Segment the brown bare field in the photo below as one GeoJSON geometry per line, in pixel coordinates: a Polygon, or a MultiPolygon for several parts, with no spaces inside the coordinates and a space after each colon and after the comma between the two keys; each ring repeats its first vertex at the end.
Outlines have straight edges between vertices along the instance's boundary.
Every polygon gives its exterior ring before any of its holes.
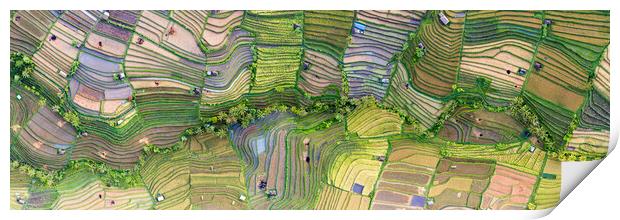
{"type": "Polygon", "coordinates": [[[542,98],[553,102],[558,104],[563,107],[574,112],[579,108],[584,101],[585,97],[574,92],[570,91],[563,87],[557,84],[552,82],[545,78],[537,74],[532,74],[529,78],[526,86],[526,90],[531,92],[536,95],[542,98]]]}
{"type": "MultiPolygon", "coordinates": [[[[152,11],[145,10],[142,13],[136,26],[136,33],[144,36],[156,42],[157,43],[161,43],[165,31],[171,21],[152,11]]],[[[136,42],[136,39],[134,39],[133,42],[136,42]]],[[[136,38],[136,36],[133,37],[136,38]]]]}
{"type": "Polygon", "coordinates": [[[449,207],[463,207],[475,209],[480,204],[481,196],[480,196],[488,185],[494,168],[494,163],[482,160],[477,160],[453,158],[441,159],[438,165],[432,185],[427,196],[434,199],[434,204],[427,207],[430,209],[443,209],[449,207]]]}
{"type": "Polygon", "coordinates": [[[26,148],[23,152],[22,158],[32,162],[35,167],[41,167],[53,169],[57,169],[64,166],[68,155],[61,155],[57,154],[57,148],[65,148],[73,143],[76,136],[76,132],[74,128],[57,114],[46,107],[43,107],[33,116],[25,127],[19,134],[19,141],[26,148]]]}
{"type": "Polygon", "coordinates": [[[224,45],[227,38],[231,30],[240,25],[241,23],[244,12],[242,11],[231,11],[233,12],[228,12],[223,15],[219,15],[216,17],[209,17],[205,25],[205,29],[202,35],[202,37],[205,41],[207,45],[210,49],[215,49],[219,48],[224,45]]]}
{"type": "Polygon", "coordinates": [[[532,71],[527,81],[527,85],[525,86],[525,90],[533,94],[565,108],[571,111],[576,111],[583,102],[584,98],[579,92],[587,90],[587,83],[588,71],[579,65],[569,57],[557,49],[543,43],[539,46],[538,53],[535,59],[543,65],[541,71],[532,71]]]}
{"type": "Polygon", "coordinates": [[[174,34],[169,34],[168,36],[164,36],[163,40],[164,44],[170,46],[174,50],[184,56],[201,60],[205,58],[205,56],[201,49],[200,49],[196,40],[197,40],[191,32],[178,24],[175,23],[166,28],[169,30],[172,29],[176,30],[174,34]]]}
{"type": "Polygon", "coordinates": [[[139,89],[158,88],[176,88],[184,90],[191,90],[190,86],[180,82],[174,81],[169,79],[147,78],[135,78],[137,79],[132,79],[130,82],[133,88],[137,90],[139,89]],[[157,82],[158,84],[155,83],[157,82]]]}
{"type": "Polygon", "coordinates": [[[441,194],[447,189],[451,189],[461,191],[470,191],[473,181],[472,179],[459,177],[452,177],[446,182],[441,184],[433,185],[428,194],[429,197],[433,197],[437,196],[441,194]]]}
{"type": "Polygon", "coordinates": [[[105,114],[114,114],[120,112],[119,110],[125,109],[127,108],[121,108],[122,106],[126,106],[130,103],[126,101],[128,100],[106,100],[102,102],[102,113],[105,114]]]}
{"type": "Polygon", "coordinates": [[[507,92],[516,96],[521,89],[522,85],[525,81],[525,77],[517,75],[517,71],[521,68],[528,69],[530,65],[530,61],[533,56],[533,45],[524,41],[509,39],[475,46],[465,45],[463,49],[463,55],[460,68],[462,74],[469,75],[470,78],[484,77],[492,80],[491,88],[499,90],[499,93],[490,93],[489,95],[496,98],[504,98],[507,92]],[[511,74],[507,74],[507,70],[511,70],[511,74]]]}
{"type": "Polygon", "coordinates": [[[122,43],[113,39],[105,37],[94,32],[89,34],[89,36],[86,42],[86,47],[93,50],[98,51],[106,55],[107,55],[119,58],[123,58],[128,45],[126,43],[122,43]],[[99,47],[99,42],[102,42],[103,47],[99,47]]]}
{"type": "Polygon", "coordinates": [[[341,73],[338,67],[338,60],[325,54],[309,49],[305,51],[305,60],[310,66],[308,70],[302,70],[300,74],[300,81],[298,85],[299,87],[313,96],[321,95],[325,88],[330,85],[335,85],[339,88],[342,84],[341,73]]]}
{"type": "Polygon", "coordinates": [[[172,15],[172,18],[184,26],[188,28],[191,33],[193,34],[195,39],[200,39],[201,34],[204,29],[204,25],[208,15],[208,10],[175,10],[172,15]]]}
{"type": "Polygon", "coordinates": [[[502,166],[497,166],[494,175],[491,179],[488,189],[484,192],[481,206],[480,209],[525,209],[530,196],[533,190],[534,185],[537,181],[537,177],[533,175],[520,172],[510,168],[502,166]]]}
{"type": "Polygon", "coordinates": [[[101,105],[100,101],[93,100],[78,93],[78,94],[75,95],[72,100],[74,104],[75,104],[86,109],[98,112],[100,111],[100,107],[101,105]]]}

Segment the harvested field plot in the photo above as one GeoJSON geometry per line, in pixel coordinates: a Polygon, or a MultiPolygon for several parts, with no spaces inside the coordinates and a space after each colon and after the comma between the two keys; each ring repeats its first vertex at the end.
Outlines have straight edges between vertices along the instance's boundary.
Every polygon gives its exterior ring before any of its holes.
{"type": "Polygon", "coordinates": [[[610,52],[610,11],[454,10],[314,10],[204,10],[198,7],[188,10],[11,10],[10,27],[10,208],[24,210],[40,209],[137,210],[442,210],[461,209],[484,210],[528,210],[553,208],[560,202],[562,161],[588,161],[606,158],[611,141],[610,52]]]}
{"type": "Polygon", "coordinates": [[[415,142],[410,140],[398,140],[390,141],[392,151],[387,159],[387,163],[384,168],[378,181],[372,204],[371,209],[424,209],[427,201],[426,198],[435,169],[440,159],[439,152],[439,148],[433,145],[415,142]]]}
{"type": "Polygon", "coordinates": [[[532,192],[536,180],[536,176],[518,172],[518,171],[508,168],[500,166],[496,166],[494,175],[489,186],[483,195],[481,209],[525,209],[529,198],[532,192]]]}
{"type": "Polygon", "coordinates": [[[440,160],[437,166],[435,175],[427,195],[432,204],[428,204],[428,209],[478,209],[481,203],[482,193],[488,188],[490,180],[495,168],[495,164],[490,161],[449,158],[440,160]]]}

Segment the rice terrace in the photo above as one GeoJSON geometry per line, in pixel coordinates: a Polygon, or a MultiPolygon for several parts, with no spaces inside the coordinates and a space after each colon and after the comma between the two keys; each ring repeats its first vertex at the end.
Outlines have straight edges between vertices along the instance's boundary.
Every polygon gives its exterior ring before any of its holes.
{"type": "Polygon", "coordinates": [[[559,202],[562,179],[561,164],[565,161],[592,161],[606,157],[610,134],[610,65],[608,47],[610,39],[610,11],[602,11],[282,11],[234,11],[202,10],[176,11],[66,10],[11,10],[10,37],[10,209],[229,209],[326,209],[485,210],[489,209],[538,210],[556,207],[559,202]]]}

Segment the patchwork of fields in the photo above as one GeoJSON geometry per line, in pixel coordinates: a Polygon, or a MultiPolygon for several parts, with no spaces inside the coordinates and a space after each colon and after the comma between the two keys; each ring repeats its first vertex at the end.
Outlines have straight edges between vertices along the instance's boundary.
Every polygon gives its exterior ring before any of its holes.
{"type": "Polygon", "coordinates": [[[610,108],[609,11],[447,11],[427,10],[369,11],[246,11],[194,10],[182,11],[57,10],[51,11],[11,11],[10,42],[11,61],[10,108],[10,208],[17,209],[344,209],[354,210],[545,209],[555,207],[560,200],[561,162],[595,160],[606,157],[610,134],[610,108]]]}

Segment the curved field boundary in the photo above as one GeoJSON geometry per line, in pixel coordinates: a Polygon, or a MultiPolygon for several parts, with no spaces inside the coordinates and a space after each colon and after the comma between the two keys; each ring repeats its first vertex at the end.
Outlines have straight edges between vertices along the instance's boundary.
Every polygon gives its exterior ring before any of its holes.
{"type": "Polygon", "coordinates": [[[303,11],[249,11],[245,13],[241,26],[241,27],[255,34],[256,36],[256,41],[257,45],[268,45],[291,46],[297,46],[301,45],[303,40],[301,31],[294,30],[293,25],[295,24],[302,25],[303,19],[303,11]]]}
{"type": "Polygon", "coordinates": [[[10,172],[10,200],[11,198],[10,207],[11,210],[20,210],[25,208],[25,205],[18,203],[18,197],[27,200],[30,196],[29,190],[31,181],[31,179],[29,176],[18,169],[11,167],[10,172]]]}
{"type": "Polygon", "coordinates": [[[540,71],[534,71],[529,75],[528,82],[525,87],[525,91],[530,92],[536,95],[571,111],[575,112],[584,101],[584,94],[587,88],[586,84],[588,80],[588,71],[576,63],[559,50],[551,45],[543,43],[538,47],[538,52],[535,59],[543,65],[540,71]]]}
{"type": "Polygon", "coordinates": [[[115,79],[114,75],[118,75],[122,72],[120,63],[117,63],[104,59],[107,56],[94,52],[82,52],[79,56],[80,65],[69,83],[70,96],[77,110],[85,114],[93,114],[94,116],[115,117],[132,109],[133,105],[128,101],[132,95],[132,87],[125,81],[120,81],[115,79]]]}
{"type": "Polygon", "coordinates": [[[61,22],[57,22],[50,31],[41,48],[33,55],[32,59],[37,64],[33,77],[35,79],[49,92],[53,94],[61,93],[68,84],[67,75],[70,73],[71,67],[75,59],[77,59],[79,51],[76,47],[72,46],[72,42],[82,42],[85,37],[84,33],[79,31],[74,31],[65,26],[61,22]],[[52,40],[50,39],[52,35],[56,35],[56,40],[52,40]]]}
{"type": "Polygon", "coordinates": [[[402,63],[399,63],[392,79],[393,81],[390,85],[390,89],[384,103],[389,106],[399,108],[405,110],[408,115],[414,118],[419,122],[421,126],[427,129],[431,127],[436,123],[439,116],[443,111],[444,104],[439,100],[424,94],[416,90],[409,79],[409,74],[402,63]]]}
{"type": "Polygon", "coordinates": [[[28,125],[26,124],[30,121],[31,117],[37,113],[40,107],[38,104],[38,99],[35,95],[21,87],[17,86],[11,85],[10,90],[10,119],[11,133],[19,134],[22,129],[28,125]],[[16,99],[18,94],[22,99],[16,99]]]}
{"type": "Polygon", "coordinates": [[[483,144],[510,143],[525,139],[520,136],[525,129],[520,123],[513,118],[506,112],[491,112],[484,110],[473,110],[464,108],[456,111],[452,118],[448,119],[440,131],[439,136],[453,142],[483,144]]]}
{"type": "Polygon", "coordinates": [[[439,153],[439,148],[433,144],[420,143],[407,139],[390,140],[391,150],[377,183],[377,187],[372,200],[371,209],[390,210],[398,209],[417,210],[423,209],[426,205],[426,198],[435,170],[440,158],[439,153]]]}
{"type": "Polygon", "coordinates": [[[371,95],[380,100],[384,97],[389,85],[389,81],[394,67],[392,61],[394,54],[401,51],[410,33],[417,30],[419,22],[422,16],[423,12],[417,11],[359,11],[356,15],[356,22],[367,26],[363,33],[354,33],[348,48],[347,48],[343,59],[344,67],[349,85],[349,97],[357,98],[365,96],[371,95]]]}
{"type": "Polygon", "coordinates": [[[257,49],[258,55],[256,63],[256,70],[254,83],[251,89],[251,93],[258,93],[267,92],[273,89],[277,88],[292,87],[296,85],[297,75],[301,65],[301,47],[293,46],[279,46],[275,47],[265,46],[259,46],[257,49]]]}
{"type": "Polygon", "coordinates": [[[432,12],[427,14],[427,24],[423,22],[417,34],[418,37],[427,49],[423,57],[414,64],[412,58],[415,52],[416,45],[410,45],[409,52],[404,53],[404,62],[405,66],[412,75],[413,86],[420,90],[424,93],[438,98],[442,98],[448,95],[452,90],[452,85],[456,82],[462,44],[462,40],[465,18],[465,12],[457,11],[442,11],[451,22],[446,26],[442,24],[439,20],[437,12],[432,12]]]}
{"type": "Polygon", "coordinates": [[[401,126],[403,122],[398,114],[386,111],[377,107],[368,107],[354,110],[347,118],[347,127],[349,131],[356,133],[361,137],[369,137],[388,136],[398,134],[401,132],[401,126]]]}
{"type": "Polygon", "coordinates": [[[159,14],[153,11],[147,11],[142,12],[140,19],[139,19],[135,29],[135,33],[145,37],[153,41],[157,44],[161,43],[164,37],[164,33],[171,22],[166,17],[159,14]]]}
{"type": "Polygon", "coordinates": [[[304,45],[313,50],[325,53],[336,59],[341,59],[348,44],[348,40],[355,15],[355,11],[340,11],[318,10],[311,10],[309,11],[304,11],[304,28],[303,26],[304,45]]]}
{"type": "Polygon", "coordinates": [[[222,103],[227,102],[233,100],[237,100],[245,94],[249,93],[250,89],[251,75],[251,71],[244,69],[233,79],[231,79],[229,87],[222,89],[216,89],[204,88],[203,93],[201,99],[201,103],[209,105],[213,105],[222,103]]]}
{"type": "Polygon", "coordinates": [[[183,26],[187,28],[191,32],[195,39],[200,39],[202,34],[205,29],[205,25],[207,18],[209,15],[208,11],[204,10],[176,10],[172,12],[171,18],[173,19],[183,26]]]}
{"type": "Polygon", "coordinates": [[[241,196],[247,197],[247,191],[245,183],[245,176],[243,175],[244,163],[238,158],[236,153],[226,138],[219,138],[211,134],[204,134],[192,138],[187,142],[193,155],[190,161],[190,190],[192,209],[247,209],[247,200],[241,201],[241,196]]]}
{"type": "Polygon", "coordinates": [[[448,147],[448,151],[452,157],[463,158],[471,158],[489,160],[495,160],[499,164],[516,170],[534,175],[538,175],[544,164],[544,159],[547,153],[538,149],[533,152],[528,152],[531,145],[528,141],[522,143],[517,143],[509,144],[507,149],[498,150],[495,146],[489,145],[456,145],[448,147]]]}
{"type": "Polygon", "coordinates": [[[231,137],[233,145],[246,165],[245,173],[246,185],[248,188],[249,207],[256,209],[268,209],[275,199],[281,198],[285,189],[286,177],[285,169],[286,165],[286,157],[287,153],[286,140],[287,134],[296,127],[292,122],[292,115],[288,113],[274,113],[264,118],[258,120],[247,128],[243,128],[239,125],[233,125],[229,133],[231,137]],[[271,190],[275,190],[277,194],[274,198],[268,200],[266,193],[271,190]],[[266,186],[262,189],[258,186],[262,180],[266,186]]]}
{"type": "Polygon", "coordinates": [[[141,45],[137,44],[139,36],[135,36],[128,50],[125,60],[124,67],[126,74],[130,81],[134,78],[155,77],[180,81],[196,87],[201,87],[204,83],[204,76],[203,72],[205,68],[205,64],[191,61],[177,55],[147,40],[141,45]]]}
{"type": "Polygon", "coordinates": [[[568,145],[569,151],[575,152],[581,155],[587,156],[595,158],[601,158],[605,156],[608,151],[609,139],[610,135],[609,131],[604,130],[602,131],[597,131],[586,129],[579,128],[572,132],[572,137],[568,145]]]}
{"type": "Polygon", "coordinates": [[[85,48],[89,50],[93,50],[101,53],[108,56],[112,57],[111,59],[123,59],[128,46],[128,42],[124,42],[107,36],[102,34],[95,33],[95,32],[88,33],[88,37],[85,42],[85,48]],[[98,46],[101,41],[103,46],[98,46]]]}
{"type": "Polygon", "coordinates": [[[540,17],[542,17],[542,12],[536,11],[493,11],[483,10],[481,11],[467,11],[467,20],[465,25],[464,44],[484,44],[496,41],[500,41],[508,39],[515,39],[531,43],[534,43],[539,40],[541,33],[541,29],[543,21],[540,17]]]}
{"type": "Polygon", "coordinates": [[[484,44],[464,45],[462,51],[459,79],[459,85],[466,88],[476,88],[476,82],[478,78],[483,78],[491,80],[490,89],[486,95],[494,102],[502,103],[505,105],[513,98],[519,95],[526,77],[518,75],[519,68],[528,69],[534,54],[534,44],[524,41],[516,39],[508,39],[484,44]]]}
{"type": "Polygon", "coordinates": [[[607,48],[601,57],[599,65],[596,68],[595,72],[596,76],[594,80],[594,86],[595,90],[599,92],[602,96],[609,100],[610,90],[610,67],[609,52],[607,48]]]}
{"type": "Polygon", "coordinates": [[[247,70],[249,65],[252,64],[254,58],[252,52],[251,47],[248,43],[247,38],[236,38],[229,39],[229,43],[234,45],[227,45],[226,51],[230,51],[229,53],[221,54],[216,53],[212,59],[208,61],[206,70],[214,72],[216,75],[208,76],[205,77],[205,88],[216,90],[221,90],[230,88],[233,80],[247,70]]]}
{"type": "Polygon", "coordinates": [[[107,138],[103,138],[99,136],[91,134],[87,136],[83,136],[77,139],[75,148],[72,155],[72,159],[89,159],[103,162],[114,168],[123,169],[133,168],[138,161],[141,154],[146,144],[152,144],[159,147],[169,147],[178,142],[181,134],[189,126],[167,126],[155,127],[156,126],[146,129],[122,142],[118,143],[113,143],[107,138]]]}
{"type": "Polygon", "coordinates": [[[595,90],[591,90],[590,95],[587,101],[582,108],[581,116],[579,123],[580,127],[601,130],[610,130],[610,102],[604,97],[595,90]]]}
{"type": "Polygon", "coordinates": [[[609,43],[610,29],[610,20],[609,11],[545,11],[545,19],[551,19],[553,22],[550,27],[548,40],[561,44],[561,48],[579,64],[585,68],[590,69],[594,67],[599,56],[604,50],[609,43]]]}
{"type": "Polygon", "coordinates": [[[107,187],[94,175],[85,171],[75,171],[75,173],[69,174],[57,187],[59,194],[59,199],[53,204],[53,209],[68,210],[99,210],[106,209],[123,210],[152,209],[153,200],[144,187],[138,187],[126,189],[121,189],[113,187],[107,187]]]}
{"type": "Polygon", "coordinates": [[[143,167],[140,171],[144,182],[151,195],[162,194],[166,199],[155,204],[155,209],[184,209],[186,210],[191,208],[190,193],[190,178],[189,159],[192,156],[188,150],[182,150],[174,153],[152,155],[146,159],[143,167]]]}
{"type": "Polygon", "coordinates": [[[98,11],[90,10],[86,11],[82,10],[67,10],[60,15],[59,20],[68,25],[73,27],[73,29],[77,29],[84,32],[89,32],[94,29],[96,24],[99,20],[102,15],[102,13],[98,11]]]}
{"type": "Polygon", "coordinates": [[[563,136],[567,133],[574,113],[566,109],[559,107],[553,103],[550,103],[549,101],[526,92],[524,95],[529,105],[534,108],[542,125],[548,129],[553,140],[562,140],[563,136]]]}
{"type": "Polygon", "coordinates": [[[328,148],[344,137],[344,128],[341,123],[328,128],[311,132],[322,122],[328,119],[329,114],[324,115],[315,115],[297,119],[298,129],[291,131],[287,136],[287,155],[286,170],[287,174],[286,183],[282,198],[278,200],[270,207],[276,209],[312,209],[318,201],[321,188],[324,187],[323,180],[327,174],[323,168],[324,161],[321,156],[324,149],[328,148]],[[302,121],[315,119],[317,123],[307,124],[302,121]]]}
{"type": "Polygon", "coordinates": [[[10,48],[11,52],[20,52],[32,56],[36,51],[41,43],[46,40],[45,38],[49,30],[57,19],[50,11],[38,11],[20,10],[13,16],[10,25],[10,48]]]}
{"type": "Polygon", "coordinates": [[[45,169],[60,169],[67,163],[76,134],[74,128],[56,113],[51,111],[47,107],[43,107],[31,118],[26,127],[20,131],[18,141],[18,146],[11,148],[13,153],[22,161],[29,163],[36,167],[42,167],[45,169]],[[59,154],[58,149],[67,150],[66,154],[59,154]]]}
{"type": "Polygon", "coordinates": [[[336,145],[331,153],[325,157],[329,156],[330,162],[329,174],[327,180],[327,184],[337,187],[344,190],[353,191],[355,183],[364,187],[359,194],[364,195],[368,195],[375,190],[374,187],[379,175],[382,163],[372,158],[376,156],[385,156],[387,152],[388,142],[384,139],[371,140],[345,141],[336,145]]]}
{"type": "Polygon", "coordinates": [[[201,39],[209,50],[213,50],[217,51],[222,49],[225,45],[229,43],[227,39],[232,39],[231,34],[234,35],[232,30],[236,29],[237,27],[241,25],[244,15],[245,11],[227,11],[225,12],[219,12],[216,14],[210,14],[206,21],[205,25],[204,30],[201,36],[201,39]]]}
{"type": "Polygon", "coordinates": [[[328,89],[335,87],[337,92],[340,92],[340,88],[342,85],[342,74],[340,69],[338,60],[331,56],[311,49],[309,49],[304,51],[304,62],[309,66],[307,70],[301,69],[298,84],[299,88],[313,96],[319,96],[330,90],[328,89]]]}

